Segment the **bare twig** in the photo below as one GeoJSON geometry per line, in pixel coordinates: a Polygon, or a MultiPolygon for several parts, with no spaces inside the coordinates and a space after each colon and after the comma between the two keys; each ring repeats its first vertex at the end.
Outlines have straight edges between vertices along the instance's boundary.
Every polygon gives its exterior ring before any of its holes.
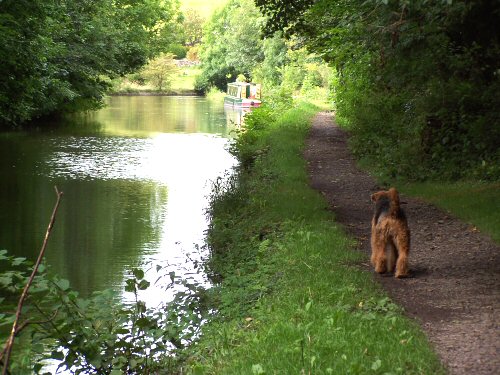
{"type": "Polygon", "coordinates": [[[3,360],[3,368],[2,375],[8,375],[8,368],[15,336],[19,331],[19,322],[24,302],[28,294],[29,289],[32,283],[42,261],[55,220],[56,215],[63,193],[58,191],[57,187],[56,185],[55,190],[57,198],[47,230],[45,236],[42,246],[32,272],[28,281],[24,288],[19,300],[16,312],[15,320],[12,327],[11,332],[4,348],[5,357],[3,360]]]}

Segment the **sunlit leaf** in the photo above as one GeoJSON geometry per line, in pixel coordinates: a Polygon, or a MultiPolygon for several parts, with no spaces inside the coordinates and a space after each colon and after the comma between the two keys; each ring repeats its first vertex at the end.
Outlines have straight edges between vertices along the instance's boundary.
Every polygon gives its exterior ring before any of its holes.
{"type": "Polygon", "coordinates": [[[13,266],[17,266],[23,263],[26,259],[25,257],[18,257],[13,259],[12,264],[13,266]]]}
{"type": "Polygon", "coordinates": [[[146,280],[141,280],[139,284],[138,283],[138,288],[139,290],[143,290],[147,289],[150,285],[150,283],[146,280]]]}
{"type": "Polygon", "coordinates": [[[68,289],[69,289],[70,284],[68,280],[64,279],[60,279],[56,284],[61,290],[66,291],[68,289]]]}
{"type": "Polygon", "coordinates": [[[140,269],[135,269],[132,271],[135,278],[139,280],[142,280],[144,277],[144,271],[140,269]]]}

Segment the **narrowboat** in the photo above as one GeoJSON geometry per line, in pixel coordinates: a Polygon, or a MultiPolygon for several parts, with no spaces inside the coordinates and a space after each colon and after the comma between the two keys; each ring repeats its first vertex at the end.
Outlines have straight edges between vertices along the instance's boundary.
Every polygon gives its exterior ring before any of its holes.
{"type": "Polygon", "coordinates": [[[242,82],[235,82],[233,83],[229,83],[227,87],[227,93],[224,99],[224,105],[228,106],[248,108],[251,107],[257,107],[261,105],[261,84],[242,82]]]}

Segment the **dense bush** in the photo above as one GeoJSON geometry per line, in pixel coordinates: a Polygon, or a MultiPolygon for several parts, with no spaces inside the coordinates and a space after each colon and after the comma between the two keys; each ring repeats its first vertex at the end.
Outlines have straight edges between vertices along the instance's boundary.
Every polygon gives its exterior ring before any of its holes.
{"type": "Polygon", "coordinates": [[[12,127],[38,117],[64,112],[92,109],[100,106],[104,94],[109,85],[109,78],[125,75],[139,69],[150,57],[159,52],[160,45],[167,44],[176,9],[173,1],[143,0],[131,2],[127,0],[61,0],[5,0],[0,2],[0,81],[0,127],[12,127]]]}
{"type": "MultiPolygon", "coordinates": [[[[125,291],[129,293],[129,302],[121,301],[114,289],[95,292],[91,297],[83,298],[70,288],[69,282],[53,274],[42,264],[29,290],[23,308],[17,336],[8,368],[12,374],[33,373],[47,374],[47,360],[51,360],[53,366],[77,374],[133,374],[172,373],[178,370],[172,370],[182,356],[182,349],[197,338],[202,320],[204,289],[177,277],[160,265],[156,265],[156,271],[166,290],[175,286],[175,298],[156,307],[147,306],[141,298],[143,291],[151,287],[142,269],[134,269],[125,279],[125,291]]],[[[17,300],[27,282],[33,266],[26,259],[9,256],[5,250],[0,251],[0,288],[0,327],[3,331],[14,323],[17,300]]],[[[5,363],[4,352],[0,352],[1,369],[5,363]]]]}
{"type": "Polygon", "coordinates": [[[183,59],[187,56],[188,48],[188,47],[175,43],[177,44],[173,44],[168,47],[168,51],[174,55],[178,59],[183,59]]]}
{"type": "Polygon", "coordinates": [[[494,26],[500,24],[500,3],[486,0],[470,1],[426,1],[378,0],[370,2],[321,0],[313,2],[309,0],[294,0],[286,8],[281,0],[256,0],[258,4],[270,18],[267,28],[269,32],[284,28],[288,35],[297,34],[310,50],[317,52],[335,67],[339,75],[336,89],[337,119],[352,131],[352,147],[356,154],[384,176],[412,179],[441,178],[454,179],[468,177],[484,179],[500,179],[500,69],[500,35],[494,26]]]}

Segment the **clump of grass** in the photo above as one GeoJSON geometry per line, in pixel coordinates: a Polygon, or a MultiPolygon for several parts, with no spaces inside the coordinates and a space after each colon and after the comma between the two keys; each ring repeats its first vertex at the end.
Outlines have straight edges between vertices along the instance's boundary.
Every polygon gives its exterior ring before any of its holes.
{"type": "Polygon", "coordinates": [[[207,99],[218,102],[222,102],[225,95],[225,93],[221,91],[214,87],[211,87],[209,91],[206,94],[207,99]]]}
{"type": "Polygon", "coordinates": [[[247,129],[241,134],[231,150],[243,161],[237,173],[226,182],[218,181],[209,211],[211,224],[208,235],[211,252],[209,266],[218,283],[212,291],[217,302],[218,317],[206,325],[200,342],[194,346],[190,366],[191,373],[216,374],[369,374],[438,374],[444,372],[422,332],[385,294],[373,280],[371,274],[360,270],[359,264],[363,259],[361,253],[352,250],[353,243],[336,223],[323,197],[309,187],[302,151],[310,120],[317,110],[313,105],[303,104],[278,114],[270,112],[266,107],[253,112],[246,120],[247,129]]]}
{"type": "Polygon", "coordinates": [[[468,181],[454,182],[434,182],[430,182],[406,184],[401,187],[402,191],[407,194],[419,197],[432,203],[450,212],[455,216],[475,226],[480,230],[490,235],[495,242],[500,243],[500,210],[496,209],[500,206],[500,183],[486,182],[472,182],[468,181]]]}

